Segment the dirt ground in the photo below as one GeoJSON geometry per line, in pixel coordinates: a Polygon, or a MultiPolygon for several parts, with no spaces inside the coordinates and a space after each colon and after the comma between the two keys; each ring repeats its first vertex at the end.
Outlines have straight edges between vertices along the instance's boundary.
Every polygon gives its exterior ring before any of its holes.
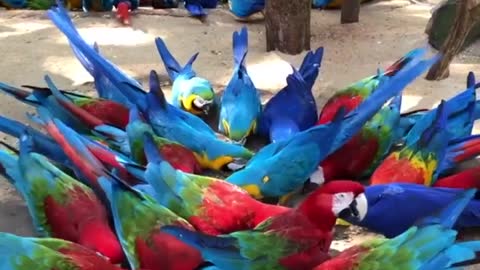
{"type": "MultiPolygon", "coordinates": [[[[108,14],[95,14],[87,16],[82,13],[73,13],[74,22],[87,40],[97,42],[102,53],[128,73],[146,84],[150,69],[166,74],[154,44],[154,37],[163,37],[172,52],[183,64],[194,52],[201,52],[194,66],[198,73],[212,81],[219,92],[230,79],[233,64],[231,38],[233,32],[245,24],[236,21],[225,8],[211,10],[206,23],[183,16],[184,12],[166,12],[162,15],[135,15],[132,28],[123,27],[108,14]]],[[[319,78],[314,89],[320,107],[335,90],[374,73],[379,66],[384,68],[410,50],[427,44],[424,32],[432,6],[427,4],[414,4],[409,1],[394,0],[390,1],[376,1],[362,6],[360,24],[340,25],[340,11],[312,11],[312,48],[325,47],[325,54],[319,78]]],[[[59,87],[66,89],[74,89],[91,94],[91,78],[74,57],[64,37],[45,16],[43,12],[0,10],[0,81],[15,85],[29,84],[44,85],[43,75],[50,74],[59,87]]],[[[265,29],[262,21],[258,20],[247,24],[249,31],[249,41],[248,70],[255,84],[267,98],[285,85],[285,78],[291,71],[290,65],[299,66],[305,54],[290,56],[275,52],[265,52],[265,29]]],[[[430,82],[420,78],[407,88],[404,103],[404,111],[414,108],[428,108],[464,89],[467,71],[480,71],[480,43],[476,42],[458,57],[451,66],[449,78],[438,82],[430,82]]],[[[32,227],[25,205],[10,185],[2,181],[0,185],[0,230],[23,235],[32,235],[32,227]]],[[[23,120],[27,107],[6,96],[0,98],[0,114],[23,120]]],[[[365,238],[367,233],[345,233],[342,238],[334,243],[333,248],[340,250],[365,238]]]]}

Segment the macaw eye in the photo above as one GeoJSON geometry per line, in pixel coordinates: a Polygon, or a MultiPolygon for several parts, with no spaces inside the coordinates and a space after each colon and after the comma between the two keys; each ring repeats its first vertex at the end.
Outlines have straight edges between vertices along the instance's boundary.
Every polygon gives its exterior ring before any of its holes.
{"type": "Polygon", "coordinates": [[[262,181],[264,184],[268,182],[270,180],[268,176],[264,176],[262,180],[262,181]]]}
{"type": "Polygon", "coordinates": [[[225,134],[228,136],[230,132],[230,128],[228,122],[224,119],[222,119],[222,123],[225,134]]]}

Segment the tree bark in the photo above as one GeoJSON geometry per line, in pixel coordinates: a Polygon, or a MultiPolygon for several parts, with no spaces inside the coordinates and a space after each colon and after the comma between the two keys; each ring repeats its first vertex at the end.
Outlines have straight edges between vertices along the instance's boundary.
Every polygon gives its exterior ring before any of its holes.
{"type": "Polygon", "coordinates": [[[266,39],[266,51],[278,50],[284,53],[293,55],[298,54],[305,50],[310,50],[310,22],[311,0],[266,0],[265,15],[266,39]]]}
{"type": "Polygon", "coordinates": [[[360,4],[360,0],[344,0],[342,4],[341,13],[341,22],[342,24],[353,23],[359,22],[360,4]]]}
{"type": "Polygon", "coordinates": [[[457,2],[457,7],[455,21],[440,51],[442,55],[442,59],[432,66],[427,74],[426,79],[429,80],[441,80],[447,78],[449,75],[449,66],[453,59],[460,51],[471,29],[480,18],[479,14],[480,10],[480,5],[478,0],[462,0],[457,2]]]}

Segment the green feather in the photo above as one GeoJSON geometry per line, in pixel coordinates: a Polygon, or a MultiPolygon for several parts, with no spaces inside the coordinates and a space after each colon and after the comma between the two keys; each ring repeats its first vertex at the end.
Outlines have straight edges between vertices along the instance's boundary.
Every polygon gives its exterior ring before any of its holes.
{"type": "Polygon", "coordinates": [[[153,232],[158,231],[163,225],[176,225],[180,224],[191,227],[189,223],[168,209],[159,205],[150,196],[145,195],[143,200],[133,193],[121,190],[117,190],[113,195],[114,196],[113,211],[115,211],[116,221],[116,228],[120,238],[123,247],[129,260],[136,268],[140,267],[139,259],[137,254],[135,241],[139,238],[147,241],[153,232]]]}

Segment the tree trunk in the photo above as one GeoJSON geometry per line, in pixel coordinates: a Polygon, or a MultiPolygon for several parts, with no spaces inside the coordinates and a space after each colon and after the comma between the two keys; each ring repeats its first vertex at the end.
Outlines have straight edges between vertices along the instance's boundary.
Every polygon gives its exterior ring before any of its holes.
{"type": "Polygon", "coordinates": [[[305,50],[310,50],[310,22],[311,0],[266,0],[265,15],[266,39],[266,48],[268,52],[276,49],[281,52],[293,55],[298,54],[305,50]]]}
{"type": "Polygon", "coordinates": [[[342,4],[341,13],[341,22],[342,24],[359,22],[360,4],[360,0],[344,0],[342,4]]]}
{"type": "Polygon", "coordinates": [[[480,10],[479,1],[477,0],[462,0],[457,2],[457,7],[455,21],[440,51],[443,58],[431,67],[426,77],[427,80],[439,80],[447,78],[449,75],[449,66],[455,56],[460,52],[468,34],[480,17],[478,14],[480,10]]]}

